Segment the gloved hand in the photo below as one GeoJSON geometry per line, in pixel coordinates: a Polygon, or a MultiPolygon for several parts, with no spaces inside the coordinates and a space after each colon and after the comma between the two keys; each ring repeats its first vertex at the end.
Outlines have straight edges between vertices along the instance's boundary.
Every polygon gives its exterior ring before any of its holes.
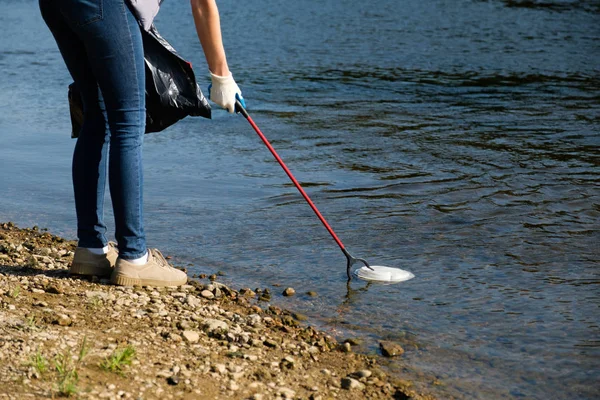
{"type": "Polygon", "coordinates": [[[211,72],[210,74],[212,83],[210,84],[208,89],[209,95],[209,99],[223,108],[227,109],[230,113],[234,113],[236,99],[240,100],[240,101],[245,108],[245,103],[240,90],[232,75],[226,76],[225,77],[216,75],[211,72]]]}

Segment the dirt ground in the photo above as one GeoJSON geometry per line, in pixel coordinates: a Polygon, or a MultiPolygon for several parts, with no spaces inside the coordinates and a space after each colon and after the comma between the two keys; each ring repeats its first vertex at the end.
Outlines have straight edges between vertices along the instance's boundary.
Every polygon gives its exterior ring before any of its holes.
{"type": "Polygon", "coordinates": [[[338,343],[331,337],[314,329],[304,318],[265,302],[251,302],[258,294],[247,288],[235,290],[208,278],[190,281],[188,285],[175,288],[117,287],[95,277],[88,279],[69,276],[68,269],[76,244],[35,228],[22,230],[11,223],[0,223],[0,383],[0,398],[27,399],[66,397],[96,399],[278,399],[434,399],[413,389],[411,382],[387,376],[378,365],[378,357],[354,353],[350,343],[338,343]]]}

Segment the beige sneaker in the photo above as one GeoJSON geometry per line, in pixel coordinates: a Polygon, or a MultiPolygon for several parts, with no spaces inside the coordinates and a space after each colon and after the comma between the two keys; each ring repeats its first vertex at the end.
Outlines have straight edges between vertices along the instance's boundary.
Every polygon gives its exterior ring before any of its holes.
{"type": "Polygon", "coordinates": [[[107,254],[98,255],[93,253],[86,248],[78,247],[76,248],[72,264],[69,269],[69,273],[75,275],[84,275],[104,277],[110,276],[116,263],[118,256],[118,251],[115,243],[109,242],[108,246],[109,250],[107,254]]]}
{"type": "Polygon", "coordinates": [[[142,265],[136,265],[131,263],[126,260],[119,258],[111,277],[111,282],[116,285],[127,286],[155,286],[159,287],[168,286],[178,286],[187,283],[187,277],[186,273],[171,266],[158,249],[148,249],[148,260],[146,264],[142,265]]]}

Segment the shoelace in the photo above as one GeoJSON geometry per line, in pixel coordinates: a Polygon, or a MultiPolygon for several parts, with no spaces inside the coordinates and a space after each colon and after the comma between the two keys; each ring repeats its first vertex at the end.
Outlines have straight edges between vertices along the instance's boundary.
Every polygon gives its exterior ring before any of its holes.
{"type": "Polygon", "coordinates": [[[172,268],[166,259],[158,249],[151,249],[152,255],[153,257],[161,267],[166,268],[172,268]]]}

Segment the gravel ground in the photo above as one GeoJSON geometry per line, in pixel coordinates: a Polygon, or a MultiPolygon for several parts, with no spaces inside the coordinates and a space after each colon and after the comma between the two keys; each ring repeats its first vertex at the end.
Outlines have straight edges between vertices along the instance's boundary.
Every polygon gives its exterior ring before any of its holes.
{"type": "MultiPolygon", "coordinates": [[[[68,397],[88,399],[295,399],[434,399],[429,395],[416,392],[409,381],[388,377],[378,366],[378,357],[353,353],[350,343],[338,343],[331,337],[314,329],[298,315],[256,299],[258,294],[247,288],[235,290],[210,279],[194,280],[182,287],[157,288],[149,287],[117,287],[97,278],[83,279],[67,275],[76,243],[36,229],[20,229],[9,222],[0,224],[0,383],[0,398],[18,399],[68,397]]],[[[385,343],[384,355],[398,356],[403,350],[393,343],[385,343]]]]}

